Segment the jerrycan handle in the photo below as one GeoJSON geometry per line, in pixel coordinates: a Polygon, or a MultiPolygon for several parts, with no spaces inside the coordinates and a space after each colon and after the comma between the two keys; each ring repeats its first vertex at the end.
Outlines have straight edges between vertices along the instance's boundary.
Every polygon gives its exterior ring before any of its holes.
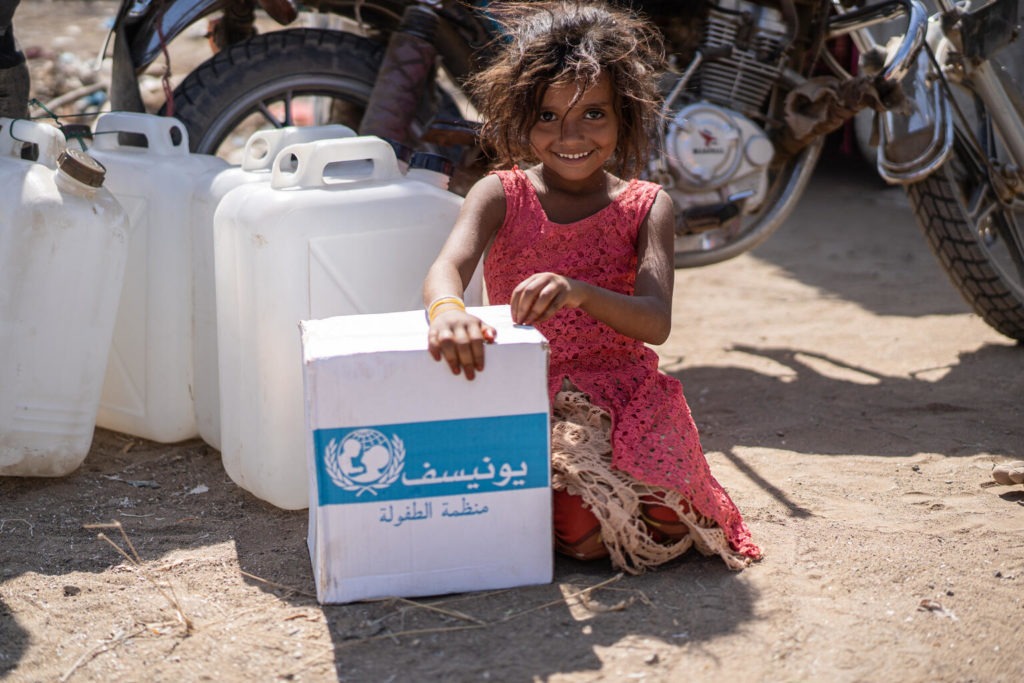
{"type": "Polygon", "coordinates": [[[0,156],[7,156],[21,158],[21,151],[25,143],[38,145],[38,161],[53,169],[57,167],[57,159],[62,151],[66,148],[66,141],[63,133],[54,126],[25,119],[14,119],[0,118],[0,156]]]}
{"type": "Polygon", "coordinates": [[[354,137],[357,133],[347,126],[339,124],[316,126],[295,126],[259,131],[251,135],[246,144],[241,165],[243,171],[269,171],[280,151],[286,146],[330,139],[354,137]]]}
{"type": "Polygon", "coordinates": [[[328,165],[350,161],[371,160],[372,172],[367,176],[362,176],[359,180],[390,180],[402,177],[393,148],[389,143],[376,136],[360,136],[343,139],[325,140],[286,147],[276,157],[273,166],[271,184],[272,189],[323,187],[329,184],[324,172],[328,165]],[[294,157],[294,171],[286,170],[285,163],[290,157],[294,157]]]}
{"type": "Polygon", "coordinates": [[[175,118],[132,112],[110,112],[100,116],[95,123],[93,148],[104,150],[114,150],[133,146],[121,144],[118,133],[129,133],[145,137],[147,146],[152,153],[167,156],[185,156],[189,154],[189,142],[187,132],[181,121],[175,118]]]}

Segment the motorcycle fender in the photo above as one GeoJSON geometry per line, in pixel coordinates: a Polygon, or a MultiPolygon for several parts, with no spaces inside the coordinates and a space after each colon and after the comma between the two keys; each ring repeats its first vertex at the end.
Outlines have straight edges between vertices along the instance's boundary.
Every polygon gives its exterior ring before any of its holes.
{"type": "Polygon", "coordinates": [[[221,9],[227,4],[227,0],[172,0],[164,3],[151,2],[144,4],[143,9],[139,14],[135,14],[130,10],[120,18],[128,44],[132,65],[137,72],[154,61],[162,51],[164,45],[168,44],[188,27],[203,17],[221,9]]]}
{"type": "Polygon", "coordinates": [[[932,63],[926,51],[922,50],[904,85],[910,112],[904,113],[891,111],[880,114],[877,168],[882,178],[890,184],[904,184],[917,182],[931,174],[947,160],[952,149],[953,137],[953,116],[940,79],[935,78],[932,63]]]}

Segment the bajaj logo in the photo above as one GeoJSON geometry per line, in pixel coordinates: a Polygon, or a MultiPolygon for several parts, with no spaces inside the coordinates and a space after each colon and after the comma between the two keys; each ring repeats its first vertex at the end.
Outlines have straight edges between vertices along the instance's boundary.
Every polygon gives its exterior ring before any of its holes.
{"type": "Polygon", "coordinates": [[[357,497],[367,492],[377,496],[377,490],[386,489],[398,479],[403,468],[405,453],[404,444],[396,435],[390,440],[378,430],[365,428],[352,431],[340,440],[331,438],[325,449],[325,467],[332,481],[339,487],[347,491],[355,491],[357,497]]]}
{"type": "Polygon", "coordinates": [[[702,129],[698,131],[703,143],[703,147],[696,147],[693,151],[694,154],[721,154],[725,151],[722,147],[718,146],[718,141],[716,136],[708,129],[702,129]]]}

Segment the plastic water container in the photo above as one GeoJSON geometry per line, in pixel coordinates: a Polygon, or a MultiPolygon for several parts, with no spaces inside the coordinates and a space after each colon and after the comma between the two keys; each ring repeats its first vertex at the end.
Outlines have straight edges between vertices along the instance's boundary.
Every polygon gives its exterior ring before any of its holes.
{"type": "Polygon", "coordinates": [[[90,448],[127,255],[129,223],[120,203],[103,187],[104,169],[78,149],[66,149],[62,133],[51,125],[0,118],[0,357],[0,475],[62,476],[80,466],[90,448]],[[38,147],[38,161],[25,161],[20,155],[26,142],[38,147]]]}
{"type": "Polygon", "coordinates": [[[228,163],[214,156],[190,154],[185,126],[177,119],[136,113],[115,112],[100,116],[95,125],[92,153],[107,169],[107,187],[126,209],[133,229],[126,272],[97,421],[100,426],[164,443],[181,441],[198,435],[193,398],[193,281],[191,208],[198,191],[196,179],[229,168],[228,163]]]}
{"type": "MultiPolygon", "coordinates": [[[[215,216],[215,251],[221,409],[222,460],[227,473],[242,488],[279,507],[299,510],[309,505],[305,442],[299,321],[347,314],[391,312],[421,308],[422,281],[449,233],[461,207],[462,198],[435,185],[403,176],[390,145],[377,137],[365,136],[290,146],[279,153],[296,159],[294,171],[285,171],[275,161],[270,185],[252,184],[233,189],[222,200],[215,216]],[[368,174],[346,173],[347,168],[368,169],[368,174]]],[[[478,287],[467,294],[469,304],[480,303],[478,287]]]]}
{"type": "MultiPolygon", "coordinates": [[[[357,134],[343,124],[305,127],[287,127],[254,133],[247,141],[240,166],[213,169],[212,173],[198,179],[192,218],[193,311],[194,323],[193,352],[193,389],[195,419],[200,437],[208,444],[219,450],[221,446],[217,347],[213,225],[215,211],[221,199],[231,190],[241,185],[255,182],[270,183],[272,164],[281,150],[289,145],[328,139],[352,137],[357,134]]],[[[282,159],[282,163],[290,163],[290,159],[282,159]]]]}

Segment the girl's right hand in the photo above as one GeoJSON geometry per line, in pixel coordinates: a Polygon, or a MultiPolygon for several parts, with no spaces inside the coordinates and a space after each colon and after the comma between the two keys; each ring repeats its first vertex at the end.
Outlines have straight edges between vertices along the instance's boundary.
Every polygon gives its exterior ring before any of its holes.
{"type": "Polygon", "coordinates": [[[463,371],[467,380],[473,380],[476,373],[484,370],[484,345],[493,342],[496,337],[496,330],[476,317],[456,308],[438,313],[431,324],[428,334],[428,350],[435,361],[445,360],[455,375],[463,371]]]}

